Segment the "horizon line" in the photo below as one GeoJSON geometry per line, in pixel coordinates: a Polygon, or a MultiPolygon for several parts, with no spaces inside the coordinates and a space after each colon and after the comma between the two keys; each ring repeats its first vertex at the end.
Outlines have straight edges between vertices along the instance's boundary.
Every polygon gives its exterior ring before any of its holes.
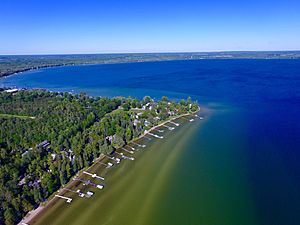
{"type": "Polygon", "coordinates": [[[177,51],[147,52],[108,52],[88,53],[29,53],[21,54],[23,53],[17,54],[4,54],[0,53],[0,56],[41,56],[62,55],[116,55],[121,54],[119,55],[140,54],[193,54],[214,53],[260,53],[285,52],[299,52],[300,54],[300,49],[298,50],[236,50],[216,51],[177,51]]]}

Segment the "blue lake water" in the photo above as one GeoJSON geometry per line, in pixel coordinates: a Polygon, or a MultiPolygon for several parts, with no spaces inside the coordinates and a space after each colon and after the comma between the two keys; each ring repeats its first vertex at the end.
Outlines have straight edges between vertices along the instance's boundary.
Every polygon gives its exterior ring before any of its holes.
{"type": "Polygon", "coordinates": [[[0,79],[0,86],[39,88],[62,91],[85,92],[92,95],[105,96],[114,96],[119,95],[140,97],[147,95],[157,98],[166,95],[173,99],[180,99],[190,96],[208,108],[207,122],[194,133],[174,172],[182,179],[170,179],[170,189],[164,196],[155,214],[158,224],[231,224],[293,225],[300,224],[300,60],[239,60],[208,60],[155,62],[63,67],[45,69],[23,73],[0,79]]]}

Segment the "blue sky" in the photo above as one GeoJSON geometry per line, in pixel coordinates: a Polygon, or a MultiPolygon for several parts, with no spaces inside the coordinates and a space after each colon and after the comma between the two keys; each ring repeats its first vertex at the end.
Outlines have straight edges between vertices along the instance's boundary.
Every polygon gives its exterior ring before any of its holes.
{"type": "Polygon", "coordinates": [[[295,0],[222,0],[209,0],[205,1],[186,0],[182,1],[176,0],[149,0],[69,0],[0,0],[0,54],[39,54],[82,53],[149,52],[183,52],[212,51],[277,50],[300,50],[300,0],[295,0]]]}

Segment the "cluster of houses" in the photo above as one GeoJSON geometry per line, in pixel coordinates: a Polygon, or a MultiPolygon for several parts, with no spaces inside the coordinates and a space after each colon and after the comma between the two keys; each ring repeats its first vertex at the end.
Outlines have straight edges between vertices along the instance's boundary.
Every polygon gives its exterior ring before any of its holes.
{"type": "MultiPolygon", "coordinates": [[[[36,148],[41,150],[45,150],[49,152],[51,151],[51,145],[49,141],[47,140],[45,140],[36,145],[36,148]]],[[[62,157],[66,157],[67,158],[72,162],[75,160],[75,156],[72,150],[70,148],[69,150],[65,149],[60,152],[62,157]]],[[[18,184],[19,186],[23,186],[26,182],[26,179],[30,179],[30,175],[26,175],[26,176],[23,175],[19,178],[20,180],[18,184]]],[[[40,182],[40,180],[35,180],[37,181],[32,181],[28,182],[28,186],[33,187],[39,184],[40,182]]],[[[22,157],[24,158],[33,148],[29,148],[29,149],[22,153],[22,157]]],[[[52,161],[55,161],[57,157],[57,154],[55,153],[51,153],[52,161]]],[[[51,172],[50,170],[49,172],[51,172]]]]}
{"type": "Polygon", "coordinates": [[[28,183],[28,185],[27,183],[28,187],[36,187],[40,185],[38,184],[42,181],[40,179],[32,181],[32,180],[29,179],[31,178],[30,174],[26,175],[27,176],[23,175],[19,178],[21,179],[18,184],[18,186],[22,186],[26,184],[26,179],[29,180],[30,180],[28,183]]]}
{"type": "MultiPolygon", "coordinates": [[[[142,110],[142,112],[139,112],[134,115],[134,119],[133,123],[135,127],[136,126],[142,121],[140,121],[140,117],[142,116],[144,111],[149,110],[149,111],[153,111],[155,112],[157,116],[153,118],[149,118],[144,120],[143,122],[146,127],[150,126],[151,124],[151,120],[158,121],[162,120],[161,119],[158,115],[159,113],[159,111],[157,107],[157,103],[155,102],[149,102],[145,104],[144,104],[140,110],[142,110]]],[[[167,112],[169,116],[174,116],[178,111],[176,108],[173,112],[173,110],[168,109],[167,112]]],[[[168,102],[168,106],[169,105],[172,103],[168,102]]]]}

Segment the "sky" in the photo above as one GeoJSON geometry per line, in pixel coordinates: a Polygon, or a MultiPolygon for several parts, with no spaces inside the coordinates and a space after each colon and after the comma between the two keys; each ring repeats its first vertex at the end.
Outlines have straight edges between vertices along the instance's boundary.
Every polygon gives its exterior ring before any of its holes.
{"type": "Polygon", "coordinates": [[[238,51],[291,50],[300,50],[300,0],[294,0],[171,0],[68,0],[0,0],[0,54],[51,54],[96,53],[174,52],[238,51]]]}

